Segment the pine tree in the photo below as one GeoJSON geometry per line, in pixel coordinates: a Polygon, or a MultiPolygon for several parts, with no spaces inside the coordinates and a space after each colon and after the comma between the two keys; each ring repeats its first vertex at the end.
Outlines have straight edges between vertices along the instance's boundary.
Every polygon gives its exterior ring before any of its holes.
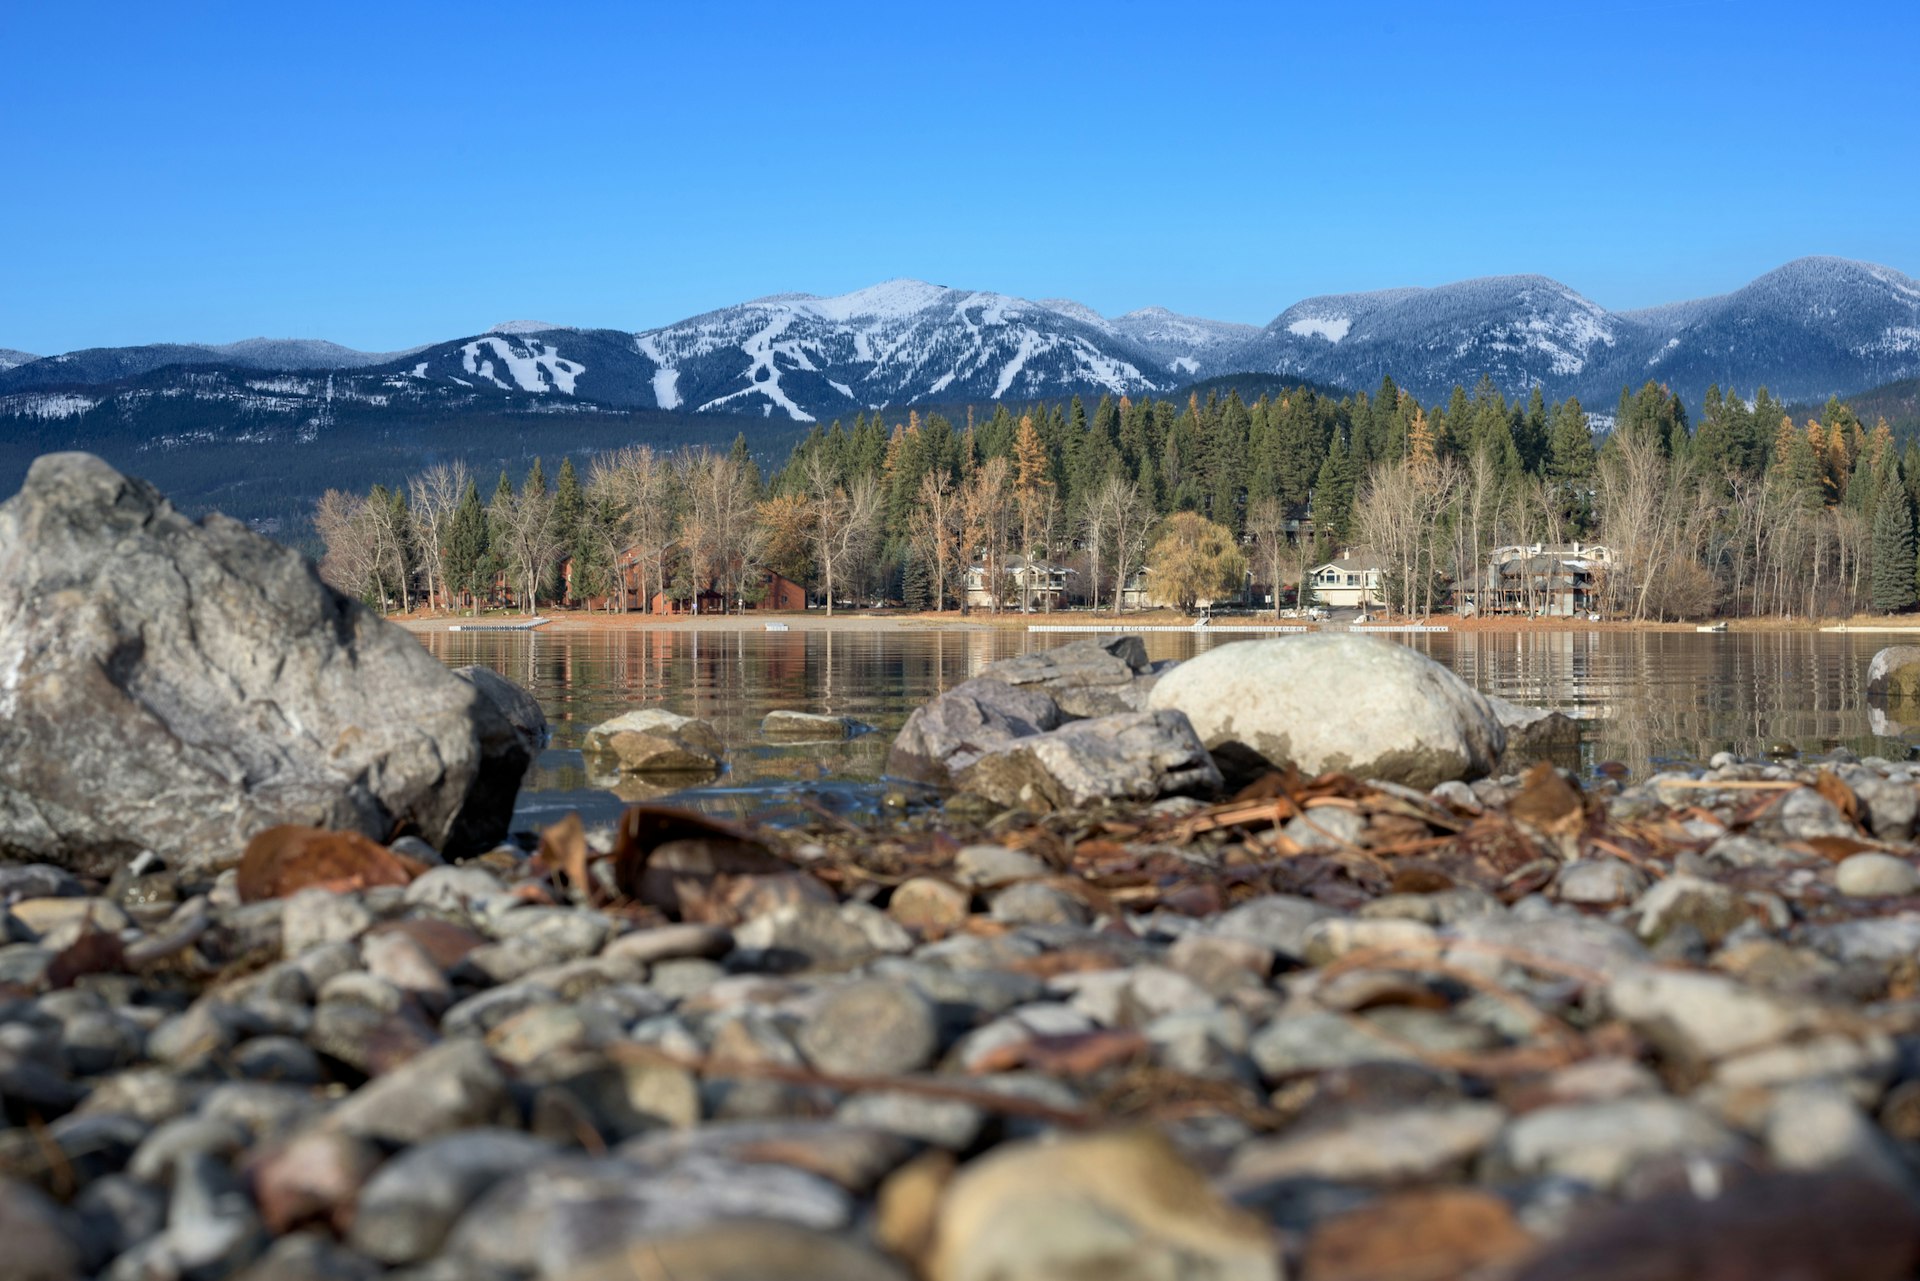
{"type": "Polygon", "coordinates": [[[1915,537],[1912,507],[1896,469],[1888,467],[1883,474],[1884,483],[1878,496],[1871,531],[1870,599],[1874,610],[1892,613],[1911,608],[1916,602],[1915,537]]]}
{"type": "MultiPolygon", "coordinates": [[[[564,459],[557,475],[554,503],[554,520],[562,557],[572,563],[576,575],[585,569],[588,558],[587,545],[590,529],[587,519],[587,505],[571,456],[564,459]]],[[[571,584],[564,584],[570,597],[576,595],[571,584]]]]}
{"type": "Polygon", "coordinates": [[[909,549],[906,553],[902,576],[902,604],[907,611],[924,612],[932,608],[932,573],[924,558],[909,549]]]}
{"type": "Polygon", "coordinates": [[[486,569],[488,558],[488,525],[485,511],[479,499],[475,483],[470,478],[451,519],[448,540],[447,563],[448,586],[452,590],[466,595],[476,601],[486,590],[486,569]]]}
{"type": "Polygon", "coordinates": [[[1356,465],[1344,446],[1340,432],[1336,430],[1317,478],[1312,500],[1313,520],[1317,533],[1335,544],[1344,543],[1349,532],[1356,487],[1356,465]]]}

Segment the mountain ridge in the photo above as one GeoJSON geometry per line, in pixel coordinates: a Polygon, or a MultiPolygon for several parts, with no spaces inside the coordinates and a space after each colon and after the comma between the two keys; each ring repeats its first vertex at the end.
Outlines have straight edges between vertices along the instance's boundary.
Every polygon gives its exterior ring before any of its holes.
{"type": "Polygon", "coordinates": [[[228,366],[289,375],[333,374],[327,385],[342,394],[464,405],[531,398],[680,413],[741,413],[804,423],[923,404],[1037,399],[1068,395],[1149,395],[1232,374],[1289,377],[1328,387],[1372,389],[1384,375],[1427,402],[1487,376],[1508,395],[1576,396],[1602,410],[1625,388],[1662,380],[1695,405],[1711,382],[1745,396],[1764,383],[1779,398],[1815,402],[1920,375],[1920,282],[1881,265],[1828,256],[1796,258],[1725,295],[1613,312],[1549,276],[1518,274],[1301,299],[1263,326],[1209,320],[1148,306],[1110,318],[1068,298],[1039,300],[900,277],[837,295],[775,293],[642,331],[578,328],[525,319],[402,352],[366,353],[316,338],[98,348],[6,364],[19,353],[0,352],[0,419],[37,393],[87,399],[91,390],[162,371],[228,366]]]}

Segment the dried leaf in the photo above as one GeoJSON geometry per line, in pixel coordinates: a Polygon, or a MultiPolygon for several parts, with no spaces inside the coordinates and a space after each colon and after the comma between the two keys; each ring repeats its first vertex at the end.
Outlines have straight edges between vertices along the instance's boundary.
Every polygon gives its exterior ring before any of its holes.
{"type": "Polygon", "coordinates": [[[1451,1281],[1473,1270],[1516,1260],[1532,1246],[1532,1237],[1516,1223],[1506,1203],[1493,1194],[1467,1189],[1439,1188],[1389,1196],[1319,1224],[1308,1242],[1302,1269],[1303,1281],[1451,1281]]]}
{"type": "Polygon", "coordinates": [[[578,814],[570,812],[566,817],[543,830],[536,861],[549,872],[561,874],[576,901],[590,902],[593,888],[589,873],[589,851],[582,823],[578,814]]]}
{"type": "MultiPolygon", "coordinates": [[[[615,885],[629,898],[673,914],[681,914],[683,890],[691,885],[705,885],[718,877],[781,875],[792,873],[796,866],[778,855],[747,827],[714,819],[696,812],[656,806],[633,806],[622,815],[613,856],[615,885]]],[[[710,910],[714,894],[709,886],[696,895],[705,910],[710,910]]]]}
{"type": "Polygon", "coordinates": [[[1817,836],[1804,838],[1802,842],[1820,856],[1830,861],[1838,862],[1855,853],[1881,849],[1879,845],[1867,841],[1837,836],[1817,836]]]}
{"type": "Polygon", "coordinates": [[[124,973],[129,969],[125,949],[117,934],[92,928],[90,916],[78,939],[52,959],[45,974],[46,985],[53,990],[69,988],[80,977],[91,974],[124,973]]]}
{"type": "Polygon", "coordinates": [[[423,951],[436,967],[443,971],[450,971],[471,951],[487,942],[485,938],[471,929],[431,917],[411,917],[405,919],[377,924],[368,932],[373,935],[396,933],[406,936],[423,951]]]}
{"type": "Polygon", "coordinates": [[[237,872],[238,888],[242,902],[257,902],[287,896],[306,888],[322,888],[341,893],[377,886],[405,886],[424,869],[417,862],[402,857],[358,833],[329,831],[282,824],[257,833],[248,843],[237,872]]]}
{"type": "Polygon", "coordinates": [[[1822,769],[1816,772],[1813,786],[1818,793],[1836,807],[1848,821],[1858,827],[1860,817],[1858,800],[1853,791],[1830,770],[1822,769]]]}
{"type": "Polygon", "coordinates": [[[1683,1195],[1651,1198],[1624,1205],[1574,1229],[1514,1274],[1514,1281],[1755,1281],[1765,1278],[1799,1281],[1899,1281],[1912,1276],[1920,1230],[1912,1204],[1898,1190],[1880,1180],[1824,1171],[1817,1174],[1762,1174],[1736,1183],[1709,1201],[1683,1195]]]}
{"type": "Polygon", "coordinates": [[[1512,818],[1552,834],[1577,830],[1585,814],[1581,796],[1552,765],[1540,763],[1531,767],[1524,776],[1521,790],[1508,804],[1508,813],[1512,818]]]}
{"type": "Polygon", "coordinates": [[[1035,1037],[990,1051],[971,1066],[970,1071],[979,1074],[1025,1069],[1056,1076],[1083,1077],[1142,1056],[1150,1050],[1150,1043],[1140,1033],[1128,1030],[1099,1030],[1085,1033],[1035,1037]]]}

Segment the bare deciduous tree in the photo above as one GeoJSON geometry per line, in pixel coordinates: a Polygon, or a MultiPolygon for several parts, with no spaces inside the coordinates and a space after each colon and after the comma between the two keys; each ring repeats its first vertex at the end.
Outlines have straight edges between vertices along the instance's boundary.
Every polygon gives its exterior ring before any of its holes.
{"type": "Polygon", "coordinates": [[[934,567],[935,613],[944,612],[946,598],[952,588],[956,564],[959,560],[963,521],[962,496],[945,469],[936,469],[923,474],[917,493],[917,502],[910,515],[910,537],[915,550],[934,567]]]}
{"type": "Polygon", "coordinates": [[[448,557],[448,536],[462,496],[471,479],[470,471],[463,459],[435,465],[409,479],[408,490],[421,564],[425,572],[429,608],[452,609],[452,594],[449,588],[448,557]]]}
{"type": "Polygon", "coordinates": [[[675,469],[688,503],[681,528],[695,597],[705,583],[722,596],[723,613],[732,609],[744,596],[763,568],[764,532],[758,522],[753,479],[745,465],[733,457],[704,450],[683,451],[675,460],[675,469]]]}
{"type": "Polygon", "coordinates": [[[850,488],[840,484],[833,469],[819,453],[809,456],[804,472],[811,498],[813,516],[810,538],[826,596],[826,613],[833,616],[836,579],[855,567],[868,552],[881,512],[881,493],[872,475],[857,476],[850,488]]]}
{"type": "Polygon", "coordinates": [[[1002,456],[988,459],[977,468],[964,487],[962,502],[966,549],[982,558],[983,584],[989,595],[991,612],[999,614],[1003,597],[1006,550],[1010,542],[1012,506],[1009,492],[1007,460],[1002,456]]]}
{"type": "Polygon", "coordinates": [[[1247,532],[1252,536],[1260,565],[1265,569],[1273,594],[1274,616],[1279,618],[1281,595],[1281,578],[1288,551],[1286,505],[1276,496],[1268,495],[1257,500],[1249,510],[1246,523],[1247,532]]]}

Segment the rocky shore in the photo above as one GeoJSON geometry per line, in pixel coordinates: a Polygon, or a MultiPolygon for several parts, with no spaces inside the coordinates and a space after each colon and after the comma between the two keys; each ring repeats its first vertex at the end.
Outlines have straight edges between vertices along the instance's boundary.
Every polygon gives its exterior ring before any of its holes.
{"type": "MultiPolygon", "coordinates": [[[[1248,641],[1168,669],[1122,636],[999,663],[919,710],[892,747],[904,804],[871,818],[774,829],[637,806],[615,828],[471,841],[455,814],[498,814],[500,784],[475,789],[481,762],[538,748],[538,710],[498,677],[416,673],[450,712],[446,777],[409,792],[320,748],[226,777],[246,816],[178,838],[170,793],[124,771],[154,735],[84,737],[105,779],[56,772],[44,728],[0,741],[0,1257],[9,1278],[597,1281],[1226,1279],[1887,1281],[1914,1275],[1920,1192],[1920,770],[1888,760],[1716,760],[1643,780],[1582,782],[1545,760],[1561,733],[1551,716],[1495,704],[1412,652],[1363,637],[1248,641]],[[111,818],[65,801],[94,785],[130,798],[111,818]]],[[[205,535],[146,492],[64,461],[1,511],[0,726],[37,707],[41,727],[91,664],[91,704],[172,729],[171,761],[206,778],[224,720],[258,723],[264,687],[189,701],[169,653],[215,654],[223,620],[259,609],[238,571],[199,578],[169,641],[77,553],[46,570],[51,494],[74,530],[134,510],[106,546],[124,551],[155,528],[175,559],[205,535]],[[55,607],[84,608],[104,647],[61,642],[55,607]],[[7,537],[37,519],[33,553],[7,537]]],[[[313,597],[337,641],[384,653],[378,627],[335,598],[313,597]]],[[[217,524],[227,564],[269,564],[303,600],[300,574],[217,524]]]]}

